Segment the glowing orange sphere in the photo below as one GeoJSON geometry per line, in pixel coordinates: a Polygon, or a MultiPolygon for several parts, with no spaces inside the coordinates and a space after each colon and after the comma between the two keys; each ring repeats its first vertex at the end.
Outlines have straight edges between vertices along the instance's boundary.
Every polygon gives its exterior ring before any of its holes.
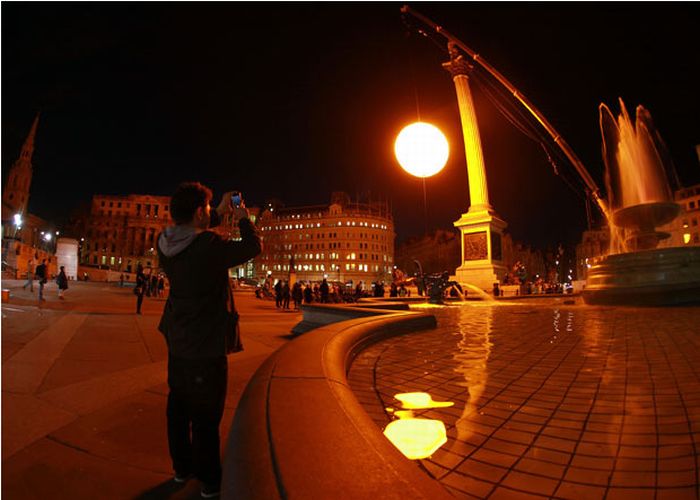
{"type": "Polygon", "coordinates": [[[398,135],[394,147],[396,158],[403,169],[412,175],[423,178],[435,175],[443,169],[449,156],[449,147],[448,142],[443,133],[438,128],[431,124],[423,122],[417,122],[405,127],[398,135]]]}

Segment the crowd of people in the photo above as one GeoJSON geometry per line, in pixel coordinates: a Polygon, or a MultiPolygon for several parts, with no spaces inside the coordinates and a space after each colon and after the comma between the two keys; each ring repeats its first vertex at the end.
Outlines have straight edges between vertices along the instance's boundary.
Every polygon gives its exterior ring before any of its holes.
{"type": "MultiPolygon", "coordinates": [[[[368,287],[362,280],[353,287],[352,283],[329,282],[327,279],[314,283],[307,281],[296,281],[290,286],[289,281],[285,279],[274,281],[269,276],[262,284],[258,285],[255,291],[256,297],[262,299],[274,299],[277,308],[281,310],[290,310],[290,303],[293,304],[293,310],[299,310],[302,303],[306,304],[317,303],[345,303],[354,302],[364,297],[386,297],[385,283],[381,281],[371,283],[368,287]]],[[[403,284],[397,285],[392,282],[389,292],[389,297],[403,297],[410,296],[410,290],[403,284]]]]}

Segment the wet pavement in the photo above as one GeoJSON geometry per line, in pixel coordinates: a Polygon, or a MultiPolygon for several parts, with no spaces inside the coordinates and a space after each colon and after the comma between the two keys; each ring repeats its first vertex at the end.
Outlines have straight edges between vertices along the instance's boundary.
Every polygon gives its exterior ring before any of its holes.
{"type": "Polygon", "coordinates": [[[438,329],[397,337],[371,346],[354,360],[348,378],[359,401],[382,430],[392,419],[392,411],[401,408],[394,394],[419,391],[429,393],[435,401],[454,401],[453,407],[414,411],[417,417],[444,421],[449,441],[429,458],[418,462],[425,472],[436,479],[457,498],[698,498],[698,451],[700,447],[700,307],[659,309],[592,307],[553,301],[546,303],[479,303],[430,309],[438,318],[438,329]]]}

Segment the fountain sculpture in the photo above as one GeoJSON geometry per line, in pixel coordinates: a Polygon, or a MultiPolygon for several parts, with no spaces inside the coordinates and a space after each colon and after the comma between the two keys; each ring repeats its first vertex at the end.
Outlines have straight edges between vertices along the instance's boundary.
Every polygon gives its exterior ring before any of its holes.
{"type": "Polygon", "coordinates": [[[588,274],[587,283],[582,295],[588,304],[673,305],[700,302],[700,247],[657,248],[659,242],[669,237],[668,233],[658,231],[657,227],[671,222],[680,214],[681,207],[675,203],[666,176],[667,168],[664,145],[654,127],[649,112],[641,106],[637,107],[634,125],[620,98],[621,113],[616,120],[606,104],[600,105],[600,122],[606,171],[611,239],[609,255],[594,260],[588,274]]]}

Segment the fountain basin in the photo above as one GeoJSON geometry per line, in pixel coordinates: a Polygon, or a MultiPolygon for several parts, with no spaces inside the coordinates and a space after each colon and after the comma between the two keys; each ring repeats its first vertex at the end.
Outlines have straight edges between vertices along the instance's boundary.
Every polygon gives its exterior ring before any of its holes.
{"type": "Polygon", "coordinates": [[[582,292],[584,300],[587,304],[604,305],[631,305],[658,306],[691,304],[700,303],[700,247],[678,247],[647,250],[622,254],[615,254],[595,259],[588,273],[586,288],[582,292]]]}

